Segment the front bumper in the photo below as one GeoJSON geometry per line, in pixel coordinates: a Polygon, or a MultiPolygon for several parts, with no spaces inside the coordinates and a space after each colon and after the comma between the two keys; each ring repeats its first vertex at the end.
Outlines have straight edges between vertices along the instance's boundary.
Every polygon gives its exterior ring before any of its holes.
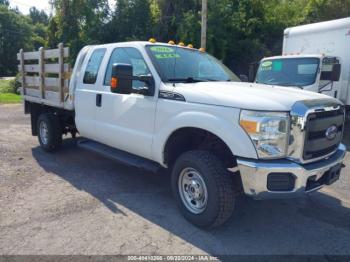
{"type": "Polygon", "coordinates": [[[240,172],[245,194],[256,199],[276,198],[295,197],[320,189],[323,185],[333,181],[329,181],[325,182],[324,176],[328,174],[333,167],[341,165],[346,153],[346,149],[344,145],[340,144],[337,151],[332,155],[326,159],[307,164],[299,164],[290,160],[285,159],[277,160],[256,160],[241,158],[237,159],[238,168],[240,172]],[[281,191],[271,190],[268,189],[268,178],[271,173],[274,174],[288,174],[293,177],[294,183],[291,189],[281,191]]]}

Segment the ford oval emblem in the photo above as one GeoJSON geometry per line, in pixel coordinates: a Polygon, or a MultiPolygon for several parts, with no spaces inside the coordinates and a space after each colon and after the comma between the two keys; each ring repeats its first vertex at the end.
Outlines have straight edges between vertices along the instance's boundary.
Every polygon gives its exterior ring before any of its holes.
{"type": "Polygon", "coordinates": [[[338,132],[338,130],[337,126],[333,125],[329,127],[328,127],[325,133],[327,139],[332,140],[335,138],[338,132]]]}

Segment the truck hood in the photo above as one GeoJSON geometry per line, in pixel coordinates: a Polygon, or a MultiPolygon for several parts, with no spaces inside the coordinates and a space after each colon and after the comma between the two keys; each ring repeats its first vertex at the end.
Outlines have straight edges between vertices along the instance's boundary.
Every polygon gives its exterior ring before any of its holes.
{"type": "Polygon", "coordinates": [[[173,91],[183,95],[188,102],[207,104],[213,105],[233,107],[243,109],[279,111],[289,111],[295,102],[305,100],[326,99],[340,101],[325,95],[290,87],[273,86],[253,83],[235,82],[199,82],[197,83],[180,83],[175,85],[173,91]]]}

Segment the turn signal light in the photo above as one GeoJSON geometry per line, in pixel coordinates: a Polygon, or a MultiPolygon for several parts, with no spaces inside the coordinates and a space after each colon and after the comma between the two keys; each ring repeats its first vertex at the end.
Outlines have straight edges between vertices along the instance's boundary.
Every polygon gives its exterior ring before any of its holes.
{"type": "Polygon", "coordinates": [[[110,83],[111,89],[116,89],[118,86],[118,79],[116,77],[112,77],[110,83]]]}
{"type": "Polygon", "coordinates": [[[257,122],[245,120],[241,120],[240,123],[241,127],[243,127],[246,132],[250,134],[255,133],[257,133],[258,129],[257,129],[258,127],[257,122]]]}

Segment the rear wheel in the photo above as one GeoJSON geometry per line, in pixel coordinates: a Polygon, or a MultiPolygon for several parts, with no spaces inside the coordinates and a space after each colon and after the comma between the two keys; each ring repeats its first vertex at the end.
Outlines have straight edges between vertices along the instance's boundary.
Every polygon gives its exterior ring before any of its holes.
{"type": "Polygon", "coordinates": [[[235,189],[232,176],[227,170],[221,160],[211,153],[207,151],[194,150],[185,153],[179,157],[174,166],[172,173],[172,188],[174,196],[181,211],[185,218],[198,227],[207,228],[219,226],[225,222],[231,215],[234,209],[235,197],[235,189]]]}
{"type": "Polygon", "coordinates": [[[50,113],[45,113],[47,114],[41,114],[38,119],[37,124],[37,129],[38,139],[41,146],[44,150],[50,152],[55,150],[62,145],[62,131],[60,122],[58,116],[55,115],[50,113]]]}

